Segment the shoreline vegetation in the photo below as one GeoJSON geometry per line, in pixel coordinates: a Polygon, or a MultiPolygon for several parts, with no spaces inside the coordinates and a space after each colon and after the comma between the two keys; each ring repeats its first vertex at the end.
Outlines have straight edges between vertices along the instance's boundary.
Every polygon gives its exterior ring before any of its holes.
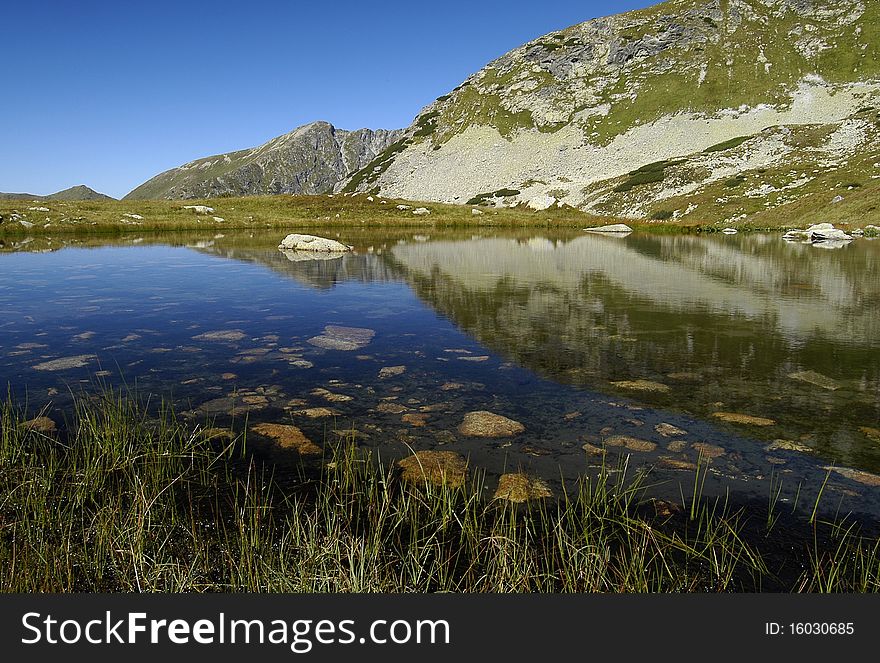
{"type": "MultiPolygon", "coordinates": [[[[533,212],[524,206],[501,208],[477,205],[458,205],[397,200],[377,196],[338,194],[334,195],[296,196],[287,195],[195,200],[90,200],[86,201],[0,200],[0,237],[138,233],[158,231],[222,230],[253,230],[305,228],[384,227],[546,227],[579,229],[622,223],[636,230],[658,233],[719,232],[728,226],[724,223],[669,219],[649,219],[637,220],[592,215],[568,206],[533,212]]],[[[762,215],[757,219],[734,224],[739,231],[774,231],[799,227],[799,219],[781,213],[777,216],[762,215]]],[[[844,221],[836,220],[844,229],[849,225],[844,221]]]]}
{"type": "Polygon", "coordinates": [[[35,424],[9,395],[0,408],[0,585],[7,592],[251,591],[256,592],[724,592],[741,591],[871,592],[880,590],[880,539],[845,517],[833,522],[793,515],[772,499],[761,509],[701,497],[701,472],[678,504],[649,499],[646,479],[632,479],[625,464],[566,488],[558,499],[542,497],[522,503],[484,498],[485,476],[472,471],[463,482],[457,464],[441,475],[417,464],[392,463],[358,449],[353,439],[322,447],[313,457],[290,452],[291,463],[280,466],[262,459],[245,429],[241,432],[182,423],[168,405],[139,402],[135,396],[109,391],[78,398],[62,433],[42,420],[35,424]]]}

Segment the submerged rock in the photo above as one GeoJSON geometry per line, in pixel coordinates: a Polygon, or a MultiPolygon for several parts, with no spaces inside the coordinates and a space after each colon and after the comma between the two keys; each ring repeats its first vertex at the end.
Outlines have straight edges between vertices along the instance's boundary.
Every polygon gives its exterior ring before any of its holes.
{"type": "Polygon", "coordinates": [[[232,329],[230,330],[219,330],[206,332],[192,337],[194,340],[211,341],[218,341],[235,342],[246,338],[246,334],[241,329],[232,329]]]}
{"type": "Polygon", "coordinates": [[[461,434],[474,437],[486,437],[490,438],[514,436],[525,431],[525,426],[518,421],[487,411],[474,411],[466,414],[463,421],[457,429],[461,434]]]}
{"type": "Polygon", "coordinates": [[[726,235],[731,235],[738,234],[738,230],[734,228],[731,228],[727,227],[729,228],[724,228],[721,232],[726,235]]]}
{"type": "Polygon", "coordinates": [[[789,378],[817,386],[832,391],[837,390],[840,386],[838,382],[831,378],[814,371],[811,370],[807,371],[801,371],[792,373],[788,375],[789,378]]]}
{"type": "Polygon", "coordinates": [[[281,242],[278,248],[287,250],[332,253],[343,253],[352,251],[352,247],[341,243],[335,240],[312,235],[300,234],[293,233],[286,236],[281,242]]]}
{"type": "Polygon", "coordinates": [[[663,422],[655,426],[655,431],[665,437],[669,437],[687,435],[687,431],[679,428],[671,424],[663,422]]]}
{"type": "Polygon", "coordinates": [[[628,436],[620,435],[610,436],[605,441],[606,446],[621,446],[631,451],[642,452],[652,452],[657,448],[657,444],[652,442],[628,436]]]}
{"type": "Polygon", "coordinates": [[[406,412],[409,408],[406,407],[397,403],[389,402],[382,402],[374,409],[378,412],[393,414],[400,414],[406,412]]]}
{"type": "Polygon", "coordinates": [[[278,446],[284,449],[291,449],[295,450],[302,455],[316,455],[322,453],[321,448],[308,439],[298,427],[287,424],[265,423],[251,427],[252,431],[274,440],[278,446]]]}
{"type": "Polygon", "coordinates": [[[499,500],[505,500],[515,503],[522,503],[533,500],[552,497],[552,492],[543,480],[520,473],[511,473],[500,476],[497,489],[493,497],[499,500]]]}
{"type": "Polygon", "coordinates": [[[312,408],[304,408],[293,411],[294,416],[295,415],[305,416],[311,418],[321,418],[325,417],[336,416],[340,414],[339,412],[333,409],[325,407],[314,407],[312,408]]]}
{"type": "Polygon", "coordinates": [[[775,420],[763,417],[754,416],[745,414],[725,412],[716,412],[710,415],[728,423],[735,423],[747,425],[762,426],[772,426],[776,424],[775,420]]]}
{"type": "Polygon", "coordinates": [[[20,429],[46,434],[52,434],[57,432],[57,427],[55,422],[51,418],[44,416],[39,416],[19,424],[20,429]]]}
{"type": "Polygon", "coordinates": [[[322,398],[329,402],[346,402],[354,400],[354,397],[344,394],[339,394],[331,392],[329,390],[322,388],[315,388],[309,394],[322,398]]]}
{"type": "Polygon", "coordinates": [[[659,459],[658,464],[662,467],[668,469],[690,471],[694,471],[697,469],[697,465],[691,461],[684,459],[664,456],[659,459]]]}
{"type": "Polygon", "coordinates": [[[243,414],[252,411],[265,409],[269,403],[268,399],[264,396],[258,395],[235,395],[213,399],[201,404],[198,408],[200,412],[208,415],[225,414],[232,416],[243,414]]]}
{"type": "Polygon", "coordinates": [[[613,381],[610,385],[623,389],[648,392],[667,393],[670,391],[670,387],[664,384],[647,380],[640,379],[636,380],[613,381]]]}
{"type": "Polygon", "coordinates": [[[599,227],[584,228],[583,231],[587,232],[606,233],[630,233],[634,230],[625,224],[613,224],[599,227]]]}
{"type": "Polygon", "coordinates": [[[772,451],[781,450],[798,452],[803,453],[811,453],[815,450],[808,446],[795,441],[782,439],[777,439],[765,447],[765,451],[772,451]]]}
{"type": "Polygon", "coordinates": [[[850,480],[866,485],[876,487],[880,487],[880,476],[863,471],[845,467],[824,466],[823,470],[834,472],[850,480]]]}
{"type": "Polygon", "coordinates": [[[77,355],[48,361],[37,364],[32,367],[34,370],[43,371],[54,371],[67,370],[75,368],[81,368],[87,366],[89,362],[96,359],[96,356],[92,354],[86,354],[82,355],[77,355]]]}
{"type": "Polygon", "coordinates": [[[327,325],[321,335],[307,339],[310,344],[326,349],[349,351],[358,350],[369,344],[375,335],[375,330],[364,328],[345,327],[334,325],[327,325]]]}
{"type": "Polygon", "coordinates": [[[384,379],[395,376],[398,376],[402,374],[406,371],[406,367],[401,365],[402,366],[394,366],[384,367],[380,369],[378,375],[379,379],[384,379]]]}
{"type": "Polygon", "coordinates": [[[692,445],[693,448],[698,451],[701,456],[707,458],[712,459],[720,457],[726,454],[726,451],[723,447],[703,442],[697,442],[692,445]]]}
{"type": "Polygon", "coordinates": [[[415,427],[422,427],[426,426],[428,419],[428,415],[421,413],[406,413],[401,418],[402,422],[406,423],[415,427]]]}
{"type": "Polygon", "coordinates": [[[454,452],[446,451],[421,451],[397,462],[398,467],[402,469],[401,476],[402,481],[421,484],[428,483],[439,486],[446,485],[452,487],[458,487],[464,484],[467,470],[467,462],[462,456],[454,452]]]}

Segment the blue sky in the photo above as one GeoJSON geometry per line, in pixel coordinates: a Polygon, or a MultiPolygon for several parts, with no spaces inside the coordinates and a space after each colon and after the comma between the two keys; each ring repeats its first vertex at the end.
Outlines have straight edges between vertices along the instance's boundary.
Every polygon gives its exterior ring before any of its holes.
{"type": "Polygon", "coordinates": [[[198,157],[254,146],[307,122],[324,119],[343,129],[406,127],[419,110],[495,57],[535,37],[591,18],[655,4],[649,0],[543,0],[539,2],[468,1],[414,2],[395,0],[324,2],[193,2],[63,1],[6,3],[2,16],[4,24],[0,77],[4,91],[0,112],[0,191],[44,194],[82,183],[118,198],[156,173],[198,157]]]}

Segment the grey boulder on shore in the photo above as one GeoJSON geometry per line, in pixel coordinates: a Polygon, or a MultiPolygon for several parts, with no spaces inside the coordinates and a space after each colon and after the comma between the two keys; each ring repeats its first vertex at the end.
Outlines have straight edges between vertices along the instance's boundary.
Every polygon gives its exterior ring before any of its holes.
{"type": "Polygon", "coordinates": [[[341,243],[335,240],[312,235],[298,234],[288,234],[282,241],[278,248],[283,250],[304,251],[327,253],[343,253],[352,251],[352,247],[341,243]]]}

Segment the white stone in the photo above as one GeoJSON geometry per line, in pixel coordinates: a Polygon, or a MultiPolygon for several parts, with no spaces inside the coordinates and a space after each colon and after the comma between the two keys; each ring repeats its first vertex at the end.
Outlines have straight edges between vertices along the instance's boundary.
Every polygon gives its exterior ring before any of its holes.
{"type": "Polygon", "coordinates": [[[401,211],[405,211],[410,209],[412,208],[408,205],[402,204],[398,204],[395,208],[401,211]]]}
{"type": "Polygon", "coordinates": [[[783,235],[783,239],[787,241],[798,241],[821,242],[830,240],[848,242],[854,238],[841,229],[837,229],[830,223],[819,223],[811,226],[804,230],[793,230],[789,231],[783,235]]]}
{"type": "Polygon", "coordinates": [[[484,212],[478,209],[473,209],[472,207],[471,212],[472,216],[479,216],[484,214],[484,212]]]}
{"type": "Polygon", "coordinates": [[[412,211],[412,214],[420,216],[425,215],[429,215],[431,212],[427,208],[421,207],[412,211]]]}
{"type": "Polygon", "coordinates": [[[727,227],[729,228],[724,228],[721,232],[724,234],[729,235],[733,235],[738,233],[737,229],[727,227]]]}
{"type": "Polygon", "coordinates": [[[225,222],[225,219],[221,217],[215,216],[213,216],[212,219],[216,222],[225,222]]]}
{"type": "Polygon", "coordinates": [[[122,216],[132,219],[139,220],[143,220],[144,217],[138,214],[126,213],[122,216]]]}
{"type": "Polygon", "coordinates": [[[353,248],[334,240],[311,235],[297,234],[290,234],[284,238],[278,248],[296,251],[329,252],[334,253],[350,252],[353,248]]]}
{"type": "Polygon", "coordinates": [[[193,210],[197,214],[203,214],[205,215],[214,213],[214,208],[202,205],[191,205],[189,206],[184,206],[183,209],[189,209],[193,210]]]}
{"type": "Polygon", "coordinates": [[[50,212],[49,208],[43,207],[29,207],[28,209],[29,211],[44,212],[50,212]]]}

